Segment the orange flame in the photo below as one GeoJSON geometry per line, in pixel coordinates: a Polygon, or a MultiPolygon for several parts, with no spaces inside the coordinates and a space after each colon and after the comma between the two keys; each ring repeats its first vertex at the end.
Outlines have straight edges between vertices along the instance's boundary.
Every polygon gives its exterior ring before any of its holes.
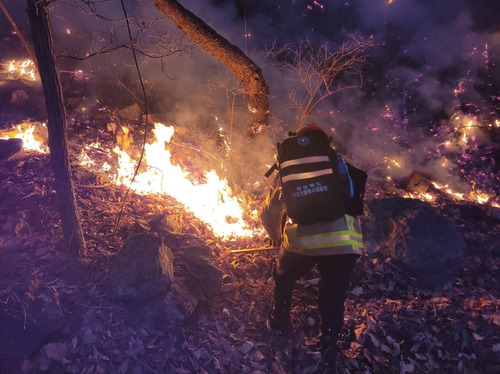
{"type": "MultiPolygon", "coordinates": [[[[44,145],[40,140],[35,137],[35,125],[31,123],[24,122],[17,125],[16,128],[17,131],[11,132],[2,137],[5,139],[12,138],[17,138],[22,139],[23,143],[23,149],[28,150],[35,151],[41,153],[48,153],[49,151],[48,146],[44,145]]],[[[42,122],[41,126],[46,129],[46,124],[42,122]]]]}
{"type": "Polygon", "coordinates": [[[166,126],[157,122],[153,131],[157,140],[151,144],[147,144],[145,148],[145,157],[148,169],[136,176],[132,183],[132,180],[137,164],[129,155],[117,146],[112,151],[118,155],[119,168],[116,180],[117,184],[131,185],[133,190],[140,194],[149,194],[153,193],[166,194],[175,198],[190,210],[200,219],[211,226],[215,234],[222,237],[237,236],[250,236],[254,234],[243,219],[243,210],[239,200],[234,197],[226,179],[221,179],[214,170],[210,171],[204,175],[204,180],[201,184],[188,178],[189,174],[183,170],[180,166],[172,164],[170,151],[166,147],[174,133],[175,129],[173,126],[166,126]]]}
{"type": "MultiPolygon", "coordinates": [[[[226,179],[220,178],[214,170],[205,173],[203,182],[195,182],[180,166],[172,164],[170,151],[166,147],[175,131],[174,127],[156,123],[153,131],[156,137],[154,143],[145,145],[145,158],[146,170],[139,173],[133,178],[138,163],[117,145],[113,150],[104,150],[111,156],[112,151],[118,155],[119,164],[117,169],[117,173],[113,178],[115,183],[130,186],[132,190],[139,194],[167,194],[180,202],[197,217],[211,227],[215,235],[225,239],[236,236],[243,237],[259,235],[258,231],[252,230],[243,219],[243,213],[249,208],[244,208],[241,201],[234,196],[226,179]]],[[[35,126],[28,123],[16,125],[16,130],[7,133],[6,138],[22,138],[24,150],[32,150],[43,153],[48,153],[48,147],[34,137],[35,126]]],[[[103,149],[97,142],[83,147],[79,160],[80,164],[94,171],[109,172],[112,168],[109,163],[99,164],[90,156],[92,148],[103,149]]]]}
{"type": "Polygon", "coordinates": [[[34,81],[37,79],[37,71],[34,63],[31,59],[27,59],[23,61],[11,60],[8,65],[8,72],[11,74],[17,74],[19,78],[24,78],[28,77],[30,79],[34,81]]]}
{"type": "MultiPolygon", "coordinates": [[[[110,156],[113,151],[118,157],[117,173],[110,178],[117,184],[131,186],[132,190],[139,194],[145,195],[150,194],[168,195],[176,199],[201,220],[211,227],[215,235],[224,238],[257,236],[263,234],[263,230],[251,229],[243,218],[243,213],[249,209],[242,206],[241,200],[234,196],[226,179],[221,179],[214,170],[204,173],[203,182],[198,182],[179,166],[172,163],[168,145],[175,131],[174,127],[156,123],[153,131],[156,138],[154,142],[145,146],[145,170],[134,176],[138,164],[123,149],[117,146],[112,150],[102,148],[100,144],[96,143],[85,145],[79,159],[80,164],[94,171],[109,172],[114,168],[108,163],[97,162],[90,156],[92,148],[103,150],[110,156]]],[[[489,204],[493,207],[500,208],[494,197],[474,188],[468,193],[460,193],[455,191],[447,185],[432,182],[433,186],[456,200],[465,200],[481,204],[489,204]]],[[[35,126],[29,123],[23,123],[16,126],[18,133],[10,132],[4,138],[14,137],[23,139],[24,149],[47,153],[49,148],[44,145],[34,136],[35,126]]],[[[431,193],[407,193],[403,197],[420,199],[426,201],[434,201],[437,197],[431,193]]],[[[400,168],[402,167],[400,162],[387,156],[384,163],[400,168]]],[[[256,212],[251,212],[253,219],[256,212]]]]}

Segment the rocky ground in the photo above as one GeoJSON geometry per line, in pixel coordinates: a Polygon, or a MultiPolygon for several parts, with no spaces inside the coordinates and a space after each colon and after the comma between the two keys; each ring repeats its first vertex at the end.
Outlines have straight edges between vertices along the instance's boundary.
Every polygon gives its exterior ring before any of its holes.
{"type": "MultiPolygon", "coordinates": [[[[124,205],[125,189],[102,183],[98,177],[76,166],[74,172],[79,209],[88,249],[87,258],[78,260],[66,256],[66,249],[61,247],[61,235],[48,156],[27,153],[20,161],[0,163],[0,311],[2,316],[0,345],[0,373],[317,373],[315,348],[319,322],[316,301],[317,272],[312,271],[297,284],[292,311],[294,332],[291,338],[280,338],[266,331],[264,324],[272,294],[271,268],[275,262],[275,252],[232,254],[230,249],[263,245],[263,238],[221,240],[173,200],[165,197],[128,195],[124,205]],[[135,226],[146,223],[155,214],[175,215],[180,231],[203,239],[210,248],[223,274],[223,284],[214,298],[192,293],[178,285],[167,295],[139,303],[126,303],[113,300],[109,293],[109,264],[135,226]]],[[[392,260],[364,256],[357,265],[346,304],[345,326],[340,343],[344,353],[339,357],[338,370],[342,373],[500,373],[499,253],[499,218],[490,209],[447,200],[440,209],[459,229],[467,244],[466,254],[457,274],[450,282],[434,289],[422,288],[392,260]]],[[[186,280],[185,269],[177,267],[175,277],[186,280]]]]}

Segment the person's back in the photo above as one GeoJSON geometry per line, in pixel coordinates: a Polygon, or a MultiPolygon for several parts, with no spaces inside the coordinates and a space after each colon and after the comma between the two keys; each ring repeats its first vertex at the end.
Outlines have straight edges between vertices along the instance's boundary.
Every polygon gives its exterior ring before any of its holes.
{"type": "MultiPolygon", "coordinates": [[[[273,182],[260,213],[261,221],[271,240],[281,244],[277,265],[273,270],[273,278],[275,282],[272,305],[267,321],[268,328],[282,334],[288,334],[291,329],[290,311],[294,283],[316,264],[320,273],[318,305],[321,318],[319,344],[324,366],[334,365],[337,352],[336,344],[343,322],[345,295],[354,266],[364,246],[360,226],[353,215],[347,214],[342,202],[346,197],[344,192],[339,192],[346,184],[337,165],[337,155],[329,146],[330,140],[328,134],[316,125],[307,125],[296,133],[291,141],[299,145],[298,156],[289,155],[282,149],[278,151],[278,173],[273,182]],[[316,145],[311,154],[305,149],[301,154],[300,146],[316,145]],[[329,147],[324,150],[324,143],[329,147]],[[290,208],[294,213],[289,215],[290,208]]],[[[365,176],[361,188],[364,194],[365,176]]]]}

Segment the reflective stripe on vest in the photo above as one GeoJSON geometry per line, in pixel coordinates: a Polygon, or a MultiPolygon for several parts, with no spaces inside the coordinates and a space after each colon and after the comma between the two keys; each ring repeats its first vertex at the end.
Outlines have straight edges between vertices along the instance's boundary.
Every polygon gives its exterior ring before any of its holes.
{"type": "MultiPolygon", "coordinates": [[[[305,251],[314,249],[350,246],[353,251],[360,251],[364,246],[361,232],[356,229],[355,220],[352,216],[346,215],[344,217],[347,225],[347,229],[312,235],[304,235],[295,238],[301,246],[305,251]]],[[[290,240],[295,241],[291,237],[290,240]]]]}
{"type": "MultiPolygon", "coordinates": [[[[329,162],[329,156],[310,156],[286,161],[280,164],[280,168],[283,174],[283,170],[288,167],[307,164],[312,163],[329,162]]],[[[289,174],[289,175],[282,175],[282,182],[285,183],[291,180],[300,180],[312,178],[319,176],[333,173],[331,167],[320,170],[308,172],[298,173],[289,174]]]]}

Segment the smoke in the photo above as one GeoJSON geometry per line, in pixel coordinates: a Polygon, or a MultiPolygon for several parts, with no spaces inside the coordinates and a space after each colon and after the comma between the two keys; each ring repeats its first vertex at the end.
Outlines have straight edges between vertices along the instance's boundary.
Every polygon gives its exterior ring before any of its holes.
{"type": "MultiPolygon", "coordinates": [[[[259,175],[272,162],[275,142],[283,139],[297,120],[297,114],[290,109],[289,90],[303,94],[303,87],[289,74],[284,73],[266,53],[271,43],[297,43],[307,37],[314,45],[326,42],[334,48],[346,40],[348,33],[373,37],[376,46],[370,49],[362,83],[359,87],[339,92],[328,99],[307,119],[332,131],[335,145],[356,164],[367,169],[371,178],[402,178],[415,169],[425,173],[435,180],[463,190],[470,190],[472,184],[498,194],[498,147],[495,143],[499,130],[493,126],[500,116],[500,66],[497,62],[500,51],[500,30],[496,17],[500,10],[500,5],[486,0],[356,0],[341,2],[321,0],[285,0],[274,2],[263,0],[179,0],[182,5],[197,15],[261,66],[270,90],[271,128],[266,134],[250,141],[246,136],[247,122],[245,103],[229,70],[200,48],[189,49],[161,60],[141,57],[141,69],[150,90],[152,110],[160,117],[178,125],[202,129],[219,127],[232,136],[231,150],[259,175]],[[463,135],[468,121],[475,121],[464,142],[463,135]],[[479,180],[479,174],[487,176],[479,180]]],[[[76,55],[128,40],[119,1],[103,2],[99,9],[106,19],[82,15],[76,0],[54,2],[51,15],[58,52],[76,55]]],[[[68,69],[82,66],[89,75],[92,88],[88,94],[95,99],[125,96],[124,86],[117,86],[117,77],[128,82],[128,87],[140,91],[129,48],[114,54],[104,54],[82,63],[65,59],[68,69]]],[[[169,41],[181,35],[169,20],[155,8],[152,0],[130,0],[125,2],[128,12],[139,20],[138,26],[152,25],[148,32],[140,35],[143,41],[152,41],[165,30],[171,30],[169,41]]],[[[19,24],[26,25],[25,14],[17,12],[19,24]]],[[[6,7],[19,10],[21,5],[10,3],[6,7]]]]}
{"type": "MultiPolygon", "coordinates": [[[[305,36],[319,43],[326,41],[336,46],[349,33],[373,36],[376,46],[371,50],[362,86],[357,89],[343,91],[333,96],[310,120],[333,130],[335,143],[357,163],[368,169],[372,178],[402,178],[414,170],[422,171],[440,183],[445,183],[463,192],[469,192],[472,184],[498,195],[498,145],[494,144],[500,130],[488,126],[496,123],[500,114],[500,101],[497,93],[500,76],[497,65],[500,29],[491,12],[500,5],[485,1],[443,1],[405,0],[381,1],[365,0],[332,4],[326,1],[286,1],[273,13],[265,6],[261,12],[256,2],[243,2],[254,10],[246,24],[253,32],[253,41],[257,45],[269,44],[274,38],[282,43],[295,43],[305,36]],[[469,120],[475,123],[463,141],[466,125],[469,120]]],[[[291,81],[277,72],[267,62],[266,66],[268,83],[273,93],[272,109],[275,116],[289,122],[291,114],[286,105],[286,83],[291,81]]],[[[283,135],[280,127],[274,132],[283,135]]]]}

